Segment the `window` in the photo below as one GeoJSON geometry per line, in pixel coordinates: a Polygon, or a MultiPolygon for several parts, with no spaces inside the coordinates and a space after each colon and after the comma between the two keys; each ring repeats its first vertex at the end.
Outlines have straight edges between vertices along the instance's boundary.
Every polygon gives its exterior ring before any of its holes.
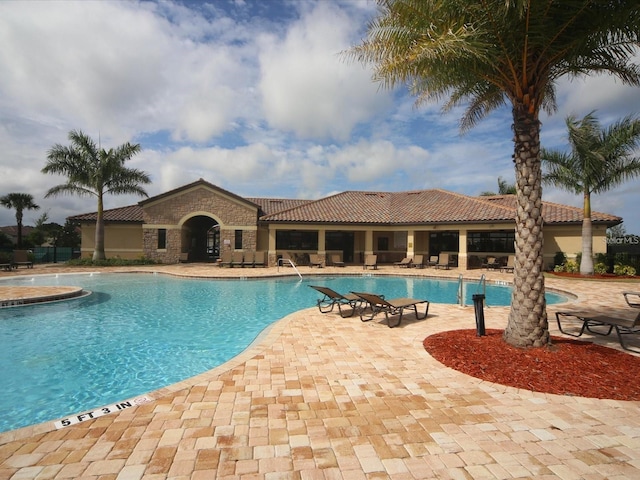
{"type": "Polygon", "coordinates": [[[385,236],[386,237],[378,237],[377,242],[377,250],[380,251],[388,251],[389,249],[389,238],[385,236]]]}
{"type": "Polygon", "coordinates": [[[278,230],[276,233],[276,248],[280,250],[305,250],[318,251],[318,231],[292,231],[278,230]]]}
{"type": "Polygon", "coordinates": [[[459,252],[459,233],[456,231],[444,231],[442,232],[431,232],[429,235],[429,249],[430,255],[438,255],[441,251],[452,252],[459,252]]]}
{"type": "Polygon", "coordinates": [[[167,230],[165,229],[158,229],[158,240],[157,249],[160,250],[166,249],[167,230]]]}
{"type": "Polygon", "coordinates": [[[239,250],[243,249],[243,245],[242,241],[243,235],[243,231],[241,230],[235,230],[235,244],[234,249],[239,250]]]}
{"type": "Polygon", "coordinates": [[[468,251],[471,252],[494,252],[515,253],[515,231],[492,231],[490,232],[469,232],[467,237],[468,251]]]}

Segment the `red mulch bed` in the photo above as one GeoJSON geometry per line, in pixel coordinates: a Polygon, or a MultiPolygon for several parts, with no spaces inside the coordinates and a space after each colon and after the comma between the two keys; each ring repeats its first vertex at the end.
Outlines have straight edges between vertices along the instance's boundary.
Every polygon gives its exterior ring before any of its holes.
{"type": "Polygon", "coordinates": [[[423,342],[426,351],[444,365],[474,377],[490,382],[532,391],[562,395],[633,401],[640,400],[640,357],[588,342],[556,337],[552,337],[551,347],[521,349],[508,345],[502,338],[503,330],[487,329],[486,336],[478,337],[474,329],[448,331],[429,336],[423,342]]]}
{"type": "Polygon", "coordinates": [[[638,279],[634,276],[621,275],[617,275],[612,273],[598,274],[595,273],[591,275],[583,275],[579,273],[559,272],[547,272],[552,276],[567,278],[572,278],[592,280],[608,280],[612,281],[619,280],[638,279]]]}

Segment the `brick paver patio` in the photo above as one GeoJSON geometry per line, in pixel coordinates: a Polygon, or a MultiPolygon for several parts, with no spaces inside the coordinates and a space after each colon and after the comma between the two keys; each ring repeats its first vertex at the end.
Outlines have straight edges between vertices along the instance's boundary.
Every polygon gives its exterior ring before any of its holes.
{"type": "MultiPolygon", "coordinates": [[[[336,314],[323,315],[314,307],[290,315],[265,332],[246,352],[224,365],[183,382],[149,394],[149,403],[57,430],[49,423],[0,434],[0,479],[239,479],[243,480],[320,479],[509,479],[513,478],[618,479],[640,478],[640,403],[541,394],[484,382],[441,365],[426,353],[421,342],[432,333],[449,329],[475,328],[473,307],[432,304],[427,320],[404,320],[401,326],[390,330],[383,321],[361,322],[358,317],[342,319],[336,314]]],[[[622,290],[640,290],[640,284],[548,279],[547,286],[574,293],[579,297],[571,302],[605,306],[623,303],[622,290]]],[[[205,264],[143,268],[195,276],[239,275],[238,269],[218,269],[205,264]]],[[[485,309],[487,328],[505,328],[508,308],[485,309]]],[[[458,276],[458,272],[416,271],[383,267],[378,273],[458,276]]],[[[510,280],[509,274],[465,271],[465,278],[487,273],[488,279],[510,280]]],[[[274,275],[277,269],[246,269],[241,274],[274,275]]],[[[42,267],[18,274],[34,274],[66,270],[42,267]]],[[[614,337],[592,339],[619,349],[614,337]]],[[[361,267],[323,271],[362,274],[361,267]]],[[[551,333],[558,334],[553,319],[554,306],[548,308],[551,333]]],[[[300,268],[304,276],[310,272],[307,267],[300,268]]],[[[6,293],[0,287],[0,301],[6,293]]]]}

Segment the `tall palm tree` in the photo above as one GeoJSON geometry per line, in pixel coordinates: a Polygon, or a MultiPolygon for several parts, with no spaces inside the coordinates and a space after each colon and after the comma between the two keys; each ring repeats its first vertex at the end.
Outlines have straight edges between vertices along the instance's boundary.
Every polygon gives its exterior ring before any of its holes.
{"type": "Polygon", "coordinates": [[[516,346],[541,346],[549,343],[543,272],[543,234],[539,112],[542,108],[550,114],[556,109],[555,84],[560,77],[585,75],[595,72],[608,72],[620,78],[624,84],[640,85],[640,66],[630,63],[636,51],[640,26],[640,3],[636,0],[595,1],[589,0],[538,1],[532,0],[379,0],[379,15],[369,24],[366,38],[348,51],[348,56],[374,66],[374,79],[388,88],[407,83],[419,103],[443,98],[445,111],[462,104],[468,105],[461,120],[462,131],[467,130],[492,111],[506,104],[511,106],[514,136],[514,161],[517,193],[516,226],[516,253],[513,291],[508,323],[504,335],[505,341],[516,346]]]}
{"type": "Polygon", "coordinates": [[[108,150],[98,147],[92,139],[81,131],[72,130],[68,135],[71,145],[67,146],[56,144],[48,151],[46,166],[41,171],[45,173],[64,175],[68,177],[67,183],[55,186],[48,190],[46,197],[55,196],[61,194],[74,194],[82,196],[96,196],[98,204],[93,260],[105,260],[104,239],[104,203],[103,199],[106,194],[135,194],[147,197],[146,191],[139,184],[150,184],[150,177],[142,171],[125,167],[124,163],[140,151],[140,145],[127,143],[108,150]]]}
{"type": "Polygon", "coordinates": [[[22,238],[23,214],[24,210],[36,210],[40,208],[37,204],[34,203],[34,198],[31,194],[23,193],[10,193],[0,198],[0,204],[8,208],[17,210],[15,216],[17,224],[17,248],[22,248],[22,238]]]}
{"type": "Polygon", "coordinates": [[[543,175],[543,183],[550,184],[583,196],[582,251],[580,267],[580,274],[590,275],[594,274],[591,211],[591,195],[607,191],[629,179],[640,175],[640,157],[634,155],[640,145],[640,119],[629,117],[623,118],[603,130],[593,111],[579,121],[573,116],[567,117],[568,138],[571,149],[570,153],[553,150],[542,149],[541,158],[546,171],[543,175]]]}

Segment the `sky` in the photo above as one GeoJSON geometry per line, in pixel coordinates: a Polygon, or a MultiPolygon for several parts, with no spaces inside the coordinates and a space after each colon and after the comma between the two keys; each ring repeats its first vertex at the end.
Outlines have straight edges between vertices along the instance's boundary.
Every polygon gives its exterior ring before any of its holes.
{"type": "MultiPolygon", "coordinates": [[[[372,80],[372,69],[349,59],[343,52],[364,39],[367,23],[376,13],[376,3],[366,0],[213,0],[209,2],[129,1],[32,1],[5,0],[0,3],[0,194],[29,193],[41,209],[24,212],[24,225],[33,225],[44,212],[52,222],[63,224],[68,216],[96,211],[95,197],[63,196],[44,198],[49,188],[66,182],[66,177],[40,173],[54,144],[69,145],[68,132],[79,129],[107,149],[129,142],[141,144],[141,152],[125,164],[149,173],[152,183],[144,187],[151,197],[202,178],[239,196],[316,199],[347,190],[398,191],[440,188],[469,195],[498,190],[498,177],[515,184],[510,108],[498,109],[465,134],[459,132],[460,109],[444,114],[437,103],[417,106],[406,88],[384,89],[372,80]]],[[[542,145],[549,149],[567,150],[565,118],[570,114],[580,118],[594,110],[603,126],[640,110],[640,89],[625,86],[608,75],[570,81],[563,78],[557,85],[558,110],[550,117],[542,114],[542,145]]],[[[640,234],[640,178],[592,198],[592,210],[623,216],[626,234],[640,234]]],[[[542,200],[581,207],[582,197],[545,185],[542,200]]],[[[140,196],[106,196],[105,209],[137,204],[140,196]]],[[[0,226],[15,225],[15,210],[0,207],[0,226]]]]}

